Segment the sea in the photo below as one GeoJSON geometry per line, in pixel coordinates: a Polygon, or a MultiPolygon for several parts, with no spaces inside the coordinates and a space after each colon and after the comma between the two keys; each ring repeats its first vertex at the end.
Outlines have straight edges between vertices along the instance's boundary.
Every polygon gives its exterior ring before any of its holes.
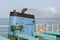
{"type": "MultiPolygon", "coordinates": [[[[46,25],[47,24],[52,25],[50,24],[55,24],[53,25],[58,24],[60,28],[60,18],[35,18],[35,25],[42,24],[46,25]]],[[[9,18],[0,18],[0,35],[5,36],[3,37],[8,37],[8,33],[9,23],[9,18]]]]}

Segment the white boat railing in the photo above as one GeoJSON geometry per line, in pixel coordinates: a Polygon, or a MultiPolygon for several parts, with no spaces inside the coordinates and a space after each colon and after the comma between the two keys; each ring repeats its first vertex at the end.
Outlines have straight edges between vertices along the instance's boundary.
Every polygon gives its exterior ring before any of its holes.
{"type": "MultiPolygon", "coordinates": [[[[50,31],[50,32],[60,32],[60,24],[46,24],[45,26],[44,24],[36,24],[36,30],[38,32],[38,26],[40,25],[40,30],[42,25],[44,25],[44,31],[50,31]]],[[[40,31],[41,31],[41,30],[40,31]]]]}

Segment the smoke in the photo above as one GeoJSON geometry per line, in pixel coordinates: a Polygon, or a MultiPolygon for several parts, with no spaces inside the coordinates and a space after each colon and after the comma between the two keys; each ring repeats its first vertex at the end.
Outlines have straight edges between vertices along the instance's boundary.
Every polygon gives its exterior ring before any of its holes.
{"type": "Polygon", "coordinates": [[[32,9],[29,9],[29,7],[26,13],[28,14],[32,14],[35,15],[35,18],[60,18],[60,13],[59,15],[60,11],[59,13],[56,9],[57,8],[51,7],[50,8],[42,10],[40,9],[38,10],[30,8],[32,9]]]}

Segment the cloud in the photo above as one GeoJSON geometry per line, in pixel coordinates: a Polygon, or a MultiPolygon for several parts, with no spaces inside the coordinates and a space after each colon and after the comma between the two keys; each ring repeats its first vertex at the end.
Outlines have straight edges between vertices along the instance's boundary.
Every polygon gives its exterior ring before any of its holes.
{"type": "Polygon", "coordinates": [[[54,7],[50,7],[48,10],[53,13],[56,13],[57,12],[55,8],[54,7]]]}

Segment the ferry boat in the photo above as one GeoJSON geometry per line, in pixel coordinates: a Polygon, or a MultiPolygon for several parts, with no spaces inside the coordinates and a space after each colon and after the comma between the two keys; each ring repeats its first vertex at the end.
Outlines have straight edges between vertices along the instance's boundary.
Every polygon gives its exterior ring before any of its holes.
{"type": "MultiPolygon", "coordinates": [[[[9,27],[8,27],[5,25],[7,27],[8,31],[8,38],[4,37],[1,36],[4,34],[0,35],[0,39],[3,40],[3,39],[8,40],[60,40],[60,25],[58,24],[52,24],[54,23],[50,24],[46,23],[34,24],[36,23],[34,15],[28,14],[27,14],[24,12],[28,9],[27,8],[23,8],[25,9],[22,9],[21,14],[20,12],[16,12],[16,10],[15,10],[12,12],[10,12],[9,27]]],[[[0,31],[1,30],[2,30],[4,29],[0,29],[0,31]]],[[[1,28],[3,26],[0,27],[1,28]]],[[[44,21],[43,20],[43,22],[44,22],[44,21]]],[[[1,32],[1,33],[2,33],[3,32],[1,32]]]]}

